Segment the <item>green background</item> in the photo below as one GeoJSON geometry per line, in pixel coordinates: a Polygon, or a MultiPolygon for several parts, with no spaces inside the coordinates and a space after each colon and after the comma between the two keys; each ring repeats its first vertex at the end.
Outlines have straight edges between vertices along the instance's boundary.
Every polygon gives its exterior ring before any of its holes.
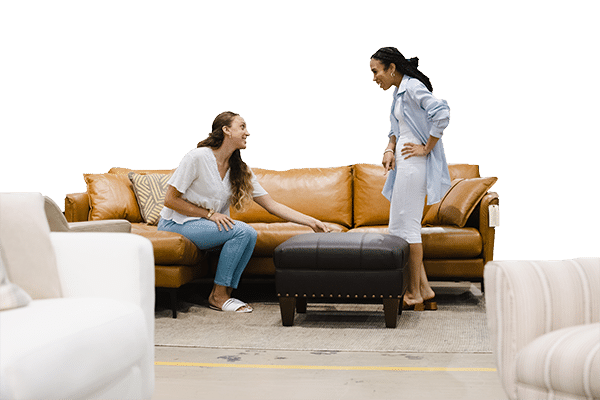
{"type": "Polygon", "coordinates": [[[481,174],[500,177],[493,189],[500,193],[501,225],[496,234],[495,259],[556,259],[598,255],[598,191],[598,154],[596,28],[597,9],[590,2],[572,1],[559,6],[544,2],[429,1],[425,2],[343,2],[321,1],[286,2],[118,1],[2,1],[0,5],[2,143],[0,191],[42,191],[62,206],[65,193],[86,191],[81,173],[106,172],[110,167],[171,168],[208,133],[213,118],[224,109],[239,112],[248,122],[251,138],[243,159],[252,166],[273,169],[338,166],[362,162],[379,163],[385,146],[392,91],[383,92],[372,82],[368,64],[370,55],[382,46],[395,45],[406,57],[419,56],[421,70],[431,78],[436,97],[447,99],[452,110],[452,121],[443,138],[448,161],[480,164],[481,174]]]}

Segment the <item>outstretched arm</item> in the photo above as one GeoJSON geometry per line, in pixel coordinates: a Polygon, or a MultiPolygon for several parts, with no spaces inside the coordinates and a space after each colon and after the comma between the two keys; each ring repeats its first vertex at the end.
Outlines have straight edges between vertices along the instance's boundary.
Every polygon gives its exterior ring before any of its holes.
{"type": "Polygon", "coordinates": [[[291,222],[293,222],[308,226],[316,232],[329,232],[330,230],[320,221],[307,215],[301,213],[273,200],[269,194],[266,195],[255,197],[254,201],[270,213],[276,216],[291,222]]]}

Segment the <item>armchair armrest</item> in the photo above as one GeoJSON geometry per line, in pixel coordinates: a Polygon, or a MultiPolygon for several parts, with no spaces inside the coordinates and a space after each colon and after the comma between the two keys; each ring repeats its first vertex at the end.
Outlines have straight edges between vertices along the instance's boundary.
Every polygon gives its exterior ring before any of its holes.
{"type": "Polygon", "coordinates": [[[516,398],[515,378],[517,354],[528,344],[537,338],[552,331],[578,325],[600,322],[600,287],[597,283],[600,279],[600,258],[582,258],[573,260],[555,261],[493,261],[487,264],[484,271],[486,306],[491,345],[496,358],[497,367],[505,389],[511,398],[516,398]]]}
{"type": "Polygon", "coordinates": [[[126,220],[99,220],[97,221],[90,221],[74,222],[68,223],[68,225],[70,232],[110,232],[131,233],[131,223],[126,220]]]}
{"type": "Polygon", "coordinates": [[[55,253],[63,297],[99,297],[131,302],[140,306],[143,310],[149,327],[154,327],[154,300],[155,272],[153,250],[151,242],[142,236],[123,233],[96,233],[51,232],[50,237],[55,253]]]}
{"type": "Polygon", "coordinates": [[[482,199],[479,206],[479,226],[478,228],[482,237],[483,245],[483,257],[484,265],[493,259],[493,255],[495,236],[495,227],[490,226],[489,205],[499,205],[499,195],[495,192],[488,192],[482,199]]]}
{"type": "Polygon", "coordinates": [[[65,201],[65,216],[68,222],[73,222],[88,221],[90,208],[89,201],[89,197],[88,193],[74,193],[72,194],[67,194],[65,201]]]}

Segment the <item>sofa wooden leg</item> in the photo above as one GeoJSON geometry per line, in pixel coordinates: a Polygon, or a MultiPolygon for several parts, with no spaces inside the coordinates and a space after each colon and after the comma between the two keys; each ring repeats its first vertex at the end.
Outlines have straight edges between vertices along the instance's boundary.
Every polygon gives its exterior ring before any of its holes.
{"type": "Polygon", "coordinates": [[[296,297],[279,297],[280,307],[282,322],[282,326],[293,326],[294,317],[296,304],[296,297]]]}
{"type": "Polygon", "coordinates": [[[296,298],[296,312],[301,313],[306,313],[307,309],[307,298],[305,297],[300,297],[296,298]]]}
{"type": "Polygon", "coordinates": [[[383,306],[385,319],[385,323],[387,328],[396,328],[400,305],[400,299],[396,298],[389,299],[383,299],[383,306]]]}

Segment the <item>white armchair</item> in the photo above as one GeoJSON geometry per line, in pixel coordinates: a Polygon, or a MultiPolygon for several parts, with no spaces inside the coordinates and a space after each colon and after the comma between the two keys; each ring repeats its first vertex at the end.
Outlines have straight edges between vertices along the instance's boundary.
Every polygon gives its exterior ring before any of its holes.
{"type": "Polygon", "coordinates": [[[8,279],[25,290],[34,299],[21,307],[6,309],[1,303],[0,320],[0,399],[150,399],[154,390],[154,263],[152,246],[149,240],[137,235],[122,233],[92,233],[50,232],[44,213],[44,198],[39,194],[0,194],[0,251],[8,279]],[[44,253],[44,258],[22,252],[44,253]],[[44,272],[39,270],[41,264],[46,263],[44,272]],[[32,257],[37,257],[37,262],[32,265],[32,257]],[[45,278],[36,282],[35,277],[41,276],[45,278]],[[50,288],[56,281],[60,287],[50,288]]]}
{"type": "Polygon", "coordinates": [[[486,264],[484,273],[486,306],[491,340],[499,373],[505,390],[510,399],[600,399],[600,258],[581,258],[576,260],[553,261],[493,261],[486,264]]]}

